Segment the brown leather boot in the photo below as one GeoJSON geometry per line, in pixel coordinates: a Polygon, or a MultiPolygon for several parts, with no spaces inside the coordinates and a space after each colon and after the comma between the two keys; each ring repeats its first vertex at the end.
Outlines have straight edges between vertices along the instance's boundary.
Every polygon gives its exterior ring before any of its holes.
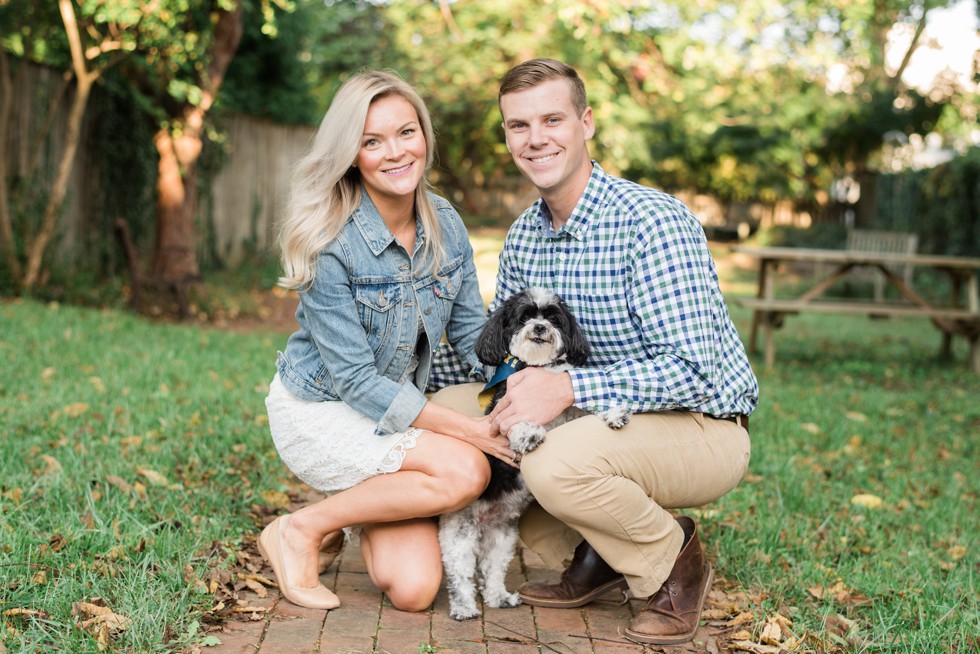
{"type": "Polygon", "coordinates": [[[691,518],[684,516],[676,519],[686,534],[687,540],[676,560],[673,569],[659,591],[650,597],[641,613],[636,616],[630,626],[625,631],[625,636],[635,642],[667,645],[687,642],[692,639],[698,627],[703,606],[711,587],[712,569],[706,558],[698,536],[696,524],[691,518]]]}
{"type": "Polygon", "coordinates": [[[627,586],[624,576],[611,568],[584,539],[576,548],[571,564],[563,573],[559,584],[549,584],[537,581],[524,583],[518,591],[523,604],[551,608],[576,608],[586,604],[614,589],[626,590],[627,586]]]}

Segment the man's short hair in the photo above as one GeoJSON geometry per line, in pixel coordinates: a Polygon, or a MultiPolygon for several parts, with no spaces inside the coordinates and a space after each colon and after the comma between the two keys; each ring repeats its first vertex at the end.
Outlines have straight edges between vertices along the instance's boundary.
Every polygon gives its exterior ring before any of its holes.
{"type": "Polygon", "coordinates": [[[529,89],[542,83],[554,79],[566,79],[570,85],[572,93],[572,104],[580,118],[588,106],[584,83],[577,73],[573,68],[562,62],[553,59],[539,58],[526,61],[510,69],[501,80],[498,96],[498,107],[501,98],[506,94],[529,89]]]}

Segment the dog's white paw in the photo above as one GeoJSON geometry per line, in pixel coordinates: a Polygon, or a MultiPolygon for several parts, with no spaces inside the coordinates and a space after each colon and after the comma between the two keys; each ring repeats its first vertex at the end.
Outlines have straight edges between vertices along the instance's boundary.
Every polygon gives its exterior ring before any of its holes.
{"type": "Polygon", "coordinates": [[[509,593],[504,595],[498,600],[491,602],[485,600],[485,603],[489,606],[496,608],[513,608],[521,605],[522,603],[518,593],[509,593]]]}
{"type": "Polygon", "coordinates": [[[542,426],[528,422],[522,422],[512,427],[509,433],[509,441],[511,448],[516,452],[523,454],[531,451],[538,447],[544,440],[546,435],[546,431],[542,426]]]}
{"type": "Polygon", "coordinates": [[[450,607],[450,616],[457,621],[461,621],[473,619],[479,617],[481,614],[480,610],[475,605],[466,607],[456,606],[450,607]]]}
{"type": "Polygon", "coordinates": [[[614,405],[607,410],[595,414],[602,420],[612,429],[620,429],[630,422],[631,414],[625,405],[614,405]]]}

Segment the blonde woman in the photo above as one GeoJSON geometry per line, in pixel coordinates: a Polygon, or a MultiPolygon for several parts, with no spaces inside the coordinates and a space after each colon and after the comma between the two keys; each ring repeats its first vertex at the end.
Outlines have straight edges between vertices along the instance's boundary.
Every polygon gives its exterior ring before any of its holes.
{"type": "Polygon", "coordinates": [[[331,496],[272,522],[259,536],[259,547],[276,574],[282,593],[295,604],[324,610],[339,606],[339,598],[319,582],[318,563],[321,544],[335,544],[343,529],[355,527],[370,578],[396,608],[418,612],[430,606],[440,586],[442,571],[435,516],[461,508],[480,495],[490,476],[486,454],[511,463],[515,454],[502,436],[491,437],[488,419],[470,417],[430,403],[424,395],[433,353],[444,334],[476,379],[483,371],[472,349],[486,318],[468,237],[461,219],[447,201],[428,192],[426,175],[435,149],[430,117],[418,93],[395,74],[371,71],[354,75],[337,93],[318,130],[311,149],[296,167],[289,210],[280,237],[285,272],[280,285],[299,291],[298,328],[281,351],[266,403],[272,436],[284,464],[305,483],[331,496]]]}

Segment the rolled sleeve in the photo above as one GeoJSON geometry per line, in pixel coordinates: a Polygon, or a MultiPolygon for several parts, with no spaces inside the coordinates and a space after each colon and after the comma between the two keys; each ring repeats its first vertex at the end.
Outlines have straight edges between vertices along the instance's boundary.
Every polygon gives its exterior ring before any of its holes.
{"type": "Polygon", "coordinates": [[[419,415],[427,401],[424,395],[413,385],[409,383],[403,385],[379,420],[376,434],[383,435],[404,431],[409,428],[419,415]]]}

